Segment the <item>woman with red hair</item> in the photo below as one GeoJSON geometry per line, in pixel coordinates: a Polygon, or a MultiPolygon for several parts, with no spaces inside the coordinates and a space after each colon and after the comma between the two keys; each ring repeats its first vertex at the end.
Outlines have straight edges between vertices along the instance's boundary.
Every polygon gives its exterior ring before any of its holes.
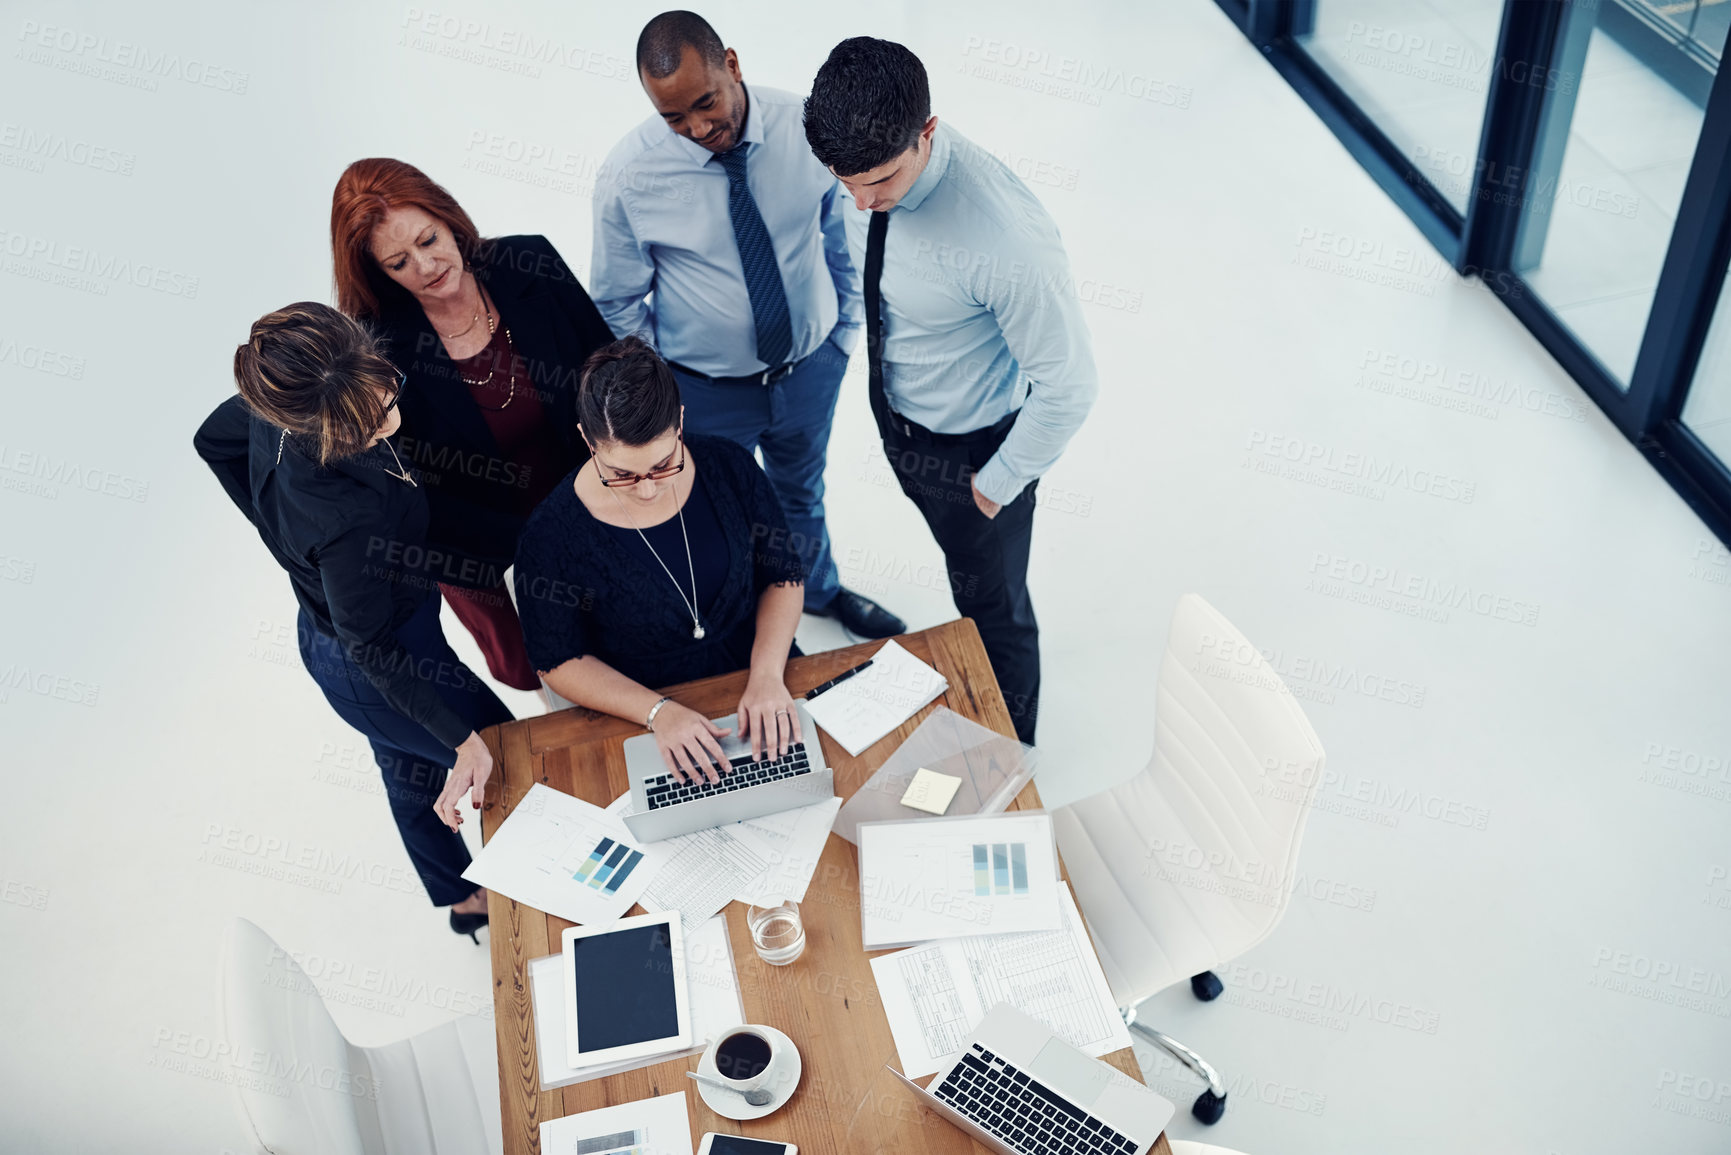
{"type": "Polygon", "coordinates": [[[467,213],[447,191],[409,163],[387,158],[357,160],[344,171],[332,196],[331,235],[337,297],[341,311],[369,323],[382,339],[392,362],[406,374],[399,448],[424,477],[430,510],[429,565],[448,603],[479,644],[493,677],[520,690],[540,688],[504,578],[528,513],[588,455],[576,428],[575,401],[582,364],[614,337],[578,279],[546,238],[532,234],[483,239],[467,213]]]}

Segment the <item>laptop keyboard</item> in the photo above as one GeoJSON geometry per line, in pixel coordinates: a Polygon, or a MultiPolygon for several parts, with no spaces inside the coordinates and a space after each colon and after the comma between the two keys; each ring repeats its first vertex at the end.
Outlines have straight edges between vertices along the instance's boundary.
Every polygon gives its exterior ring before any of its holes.
{"type": "Polygon", "coordinates": [[[1023,1155],[1068,1155],[1075,1152],[1091,1155],[1126,1155],[1136,1150],[1137,1144],[976,1043],[963,1056],[935,1092],[935,1096],[1023,1155]]]}
{"type": "Polygon", "coordinates": [[[749,753],[732,759],[728,770],[722,772],[717,783],[680,783],[668,772],[645,781],[648,809],[657,810],[683,803],[717,796],[749,787],[785,780],[812,772],[803,742],[790,745],[786,754],[779,758],[754,759],[749,753]]]}

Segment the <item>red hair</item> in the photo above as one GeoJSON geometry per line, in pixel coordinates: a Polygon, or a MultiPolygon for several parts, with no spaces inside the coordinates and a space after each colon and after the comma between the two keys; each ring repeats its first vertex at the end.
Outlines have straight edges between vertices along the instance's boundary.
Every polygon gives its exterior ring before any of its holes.
{"type": "Polygon", "coordinates": [[[388,276],[373,257],[370,247],[373,232],[392,208],[416,207],[441,221],[450,232],[466,265],[474,263],[482,243],[471,217],[447,191],[411,164],[390,158],[370,158],[354,161],[341,175],[332,197],[331,236],[335,286],[339,309],[353,317],[366,319],[379,317],[385,302],[408,299],[410,294],[388,276]]]}

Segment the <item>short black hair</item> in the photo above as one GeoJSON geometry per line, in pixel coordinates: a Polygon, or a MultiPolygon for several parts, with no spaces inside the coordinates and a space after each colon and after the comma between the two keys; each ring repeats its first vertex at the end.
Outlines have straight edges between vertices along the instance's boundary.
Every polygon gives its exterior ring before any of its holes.
{"type": "Polygon", "coordinates": [[[678,427],[681,401],[677,380],[667,363],[643,339],[631,334],[593,352],[584,364],[577,400],[577,417],[591,446],[612,442],[632,447],[646,445],[678,427]]]}
{"type": "Polygon", "coordinates": [[[686,47],[694,47],[710,67],[722,67],[725,62],[725,46],[710,24],[695,12],[674,10],[659,14],[645,25],[637,42],[636,57],[638,70],[653,79],[664,79],[678,70],[686,47]]]}
{"type": "Polygon", "coordinates": [[[820,69],[804,106],[804,126],[809,145],[819,161],[841,176],[852,176],[876,168],[914,147],[931,114],[930,94],[926,70],[917,56],[900,43],[868,37],[854,37],[838,43],[820,69]]]}

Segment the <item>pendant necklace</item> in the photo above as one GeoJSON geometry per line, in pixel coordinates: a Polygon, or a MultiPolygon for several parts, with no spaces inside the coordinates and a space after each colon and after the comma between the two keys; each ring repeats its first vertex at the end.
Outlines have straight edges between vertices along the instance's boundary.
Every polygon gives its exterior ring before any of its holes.
{"type": "MultiPolygon", "coordinates": [[[[674,586],[681,600],[692,616],[692,638],[702,640],[707,632],[701,622],[695,601],[697,594],[693,561],[683,515],[683,506],[678,504],[677,492],[674,488],[673,493],[688,562],[688,572],[692,587],[692,596],[688,600],[672,573],[641,529],[636,526],[623,501],[617,494],[613,494],[629,524],[635,530],[674,586]]],[[[604,487],[612,494],[612,487],[604,487]]]]}
{"type": "Polygon", "coordinates": [[[394,471],[387,467],[382,467],[385,473],[407,483],[412,487],[418,488],[418,483],[402,463],[394,448],[388,439],[381,439],[382,443],[389,449],[398,469],[394,471]]]}

